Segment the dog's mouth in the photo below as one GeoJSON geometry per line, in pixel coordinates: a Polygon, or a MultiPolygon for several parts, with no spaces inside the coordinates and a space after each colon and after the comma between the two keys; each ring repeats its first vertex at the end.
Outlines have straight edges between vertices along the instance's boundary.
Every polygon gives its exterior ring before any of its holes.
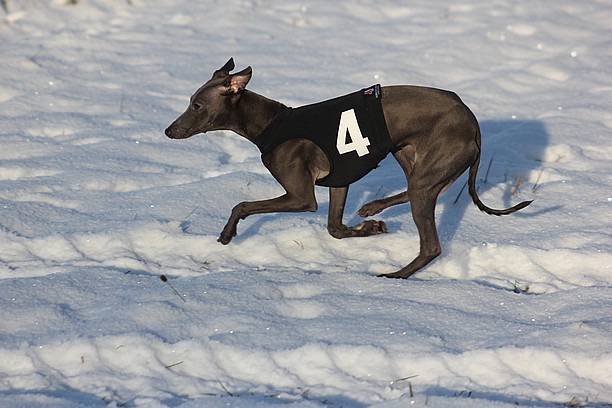
{"type": "Polygon", "coordinates": [[[207,133],[204,131],[200,131],[190,132],[189,129],[179,127],[171,125],[164,132],[167,137],[171,139],[185,139],[193,136],[200,133],[207,133]]]}

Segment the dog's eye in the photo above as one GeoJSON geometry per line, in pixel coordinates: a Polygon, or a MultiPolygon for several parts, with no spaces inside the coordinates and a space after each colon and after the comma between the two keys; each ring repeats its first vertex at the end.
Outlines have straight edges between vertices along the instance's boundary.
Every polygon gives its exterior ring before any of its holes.
{"type": "Polygon", "coordinates": [[[193,104],[192,102],[192,109],[196,111],[200,110],[202,108],[202,104],[198,102],[194,102],[193,104]]]}

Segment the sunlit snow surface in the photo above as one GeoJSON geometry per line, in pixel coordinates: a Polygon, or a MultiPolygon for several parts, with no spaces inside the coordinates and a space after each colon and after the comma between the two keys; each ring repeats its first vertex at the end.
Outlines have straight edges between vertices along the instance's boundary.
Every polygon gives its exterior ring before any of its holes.
{"type": "MultiPolygon", "coordinates": [[[[612,402],[612,68],[612,8],[607,1],[330,1],[230,0],[217,1],[105,0],[5,0],[0,13],[0,407],[146,406],[151,407],[512,407],[609,406],[612,402]],[[418,236],[407,204],[377,215],[389,225],[389,235],[337,241],[326,234],[327,190],[318,190],[318,213],[256,215],[239,224],[238,237],[226,247],[215,241],[235,203],[278,196],[283,191],[261,164],[257,148],[231,132],[217,132],[179,142],[166,139],[162,131],[187,105],[189,96],[232,56],[239,69],[251,64],[255,73],[248,88],[293,106],[319,101],[374,84],[415,84],[455,90],[474,111],[484,131],[478,193],[486,204],[500,209],[530,198],[536,201],[522,212],[502,218],[481,214],[462,190],[465,175],[440,198],[436,213],[444,255],[405,282],[374,277],[406,266],[418,253],[418,236]]],[[[345,222],[358,223],[355,213],[365,202],[404,190],[404,175],[391,157],[351,189],[345,222]]]]}

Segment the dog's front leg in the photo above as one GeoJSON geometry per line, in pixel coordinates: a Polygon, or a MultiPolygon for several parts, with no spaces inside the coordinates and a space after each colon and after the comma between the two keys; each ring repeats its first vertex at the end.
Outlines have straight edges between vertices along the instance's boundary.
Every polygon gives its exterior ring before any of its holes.
{"type": "Polygon", "coordinates": [[[227,223],[221,233],[218,241],[226,246],[237,234],[237,225],[240,220],[245,218],[250,215],[256,214],[278,212],[296,212],[317,211],[317,205],[313,191],[312,195],[301,197],[297,197],[288,193],[282,196],[272,199],[250,202],[242,202],[236,205],[233,209],[230,217],[227,223]]]}
{"type": "Polygon", "coordinates": [[[367,236],[379,234],[387,232],[387,227],[383,221],[367,220],[353,227],[348,227],[342,223],[342,220],[348,192],[348,187],[330,187],[330,196],[328,216],[328,224],[327,228],[329,233],[335,238],[341,239],[346,237],[367,236]]]}
{"type": "MultiPolygon", "coordinates": [[[[237,225],[240,220],[254,214],[281,212],[304,212],[309,211],[313,212],[317,210],[317,205],[314,187],[318,167],[310,165],[309,159],[315,154],[312,143],[307,141],[299,142],[287,142],[272,152],[263,157],[263,163],[286,191],[286,194],[276,198],[250,202],[241,202],[233,208],[231,215],[218,240],[221,244],[228,244],[237,234],[237,225]]],[[[325,157],[321,151],[320,156],[325,157]]]]}

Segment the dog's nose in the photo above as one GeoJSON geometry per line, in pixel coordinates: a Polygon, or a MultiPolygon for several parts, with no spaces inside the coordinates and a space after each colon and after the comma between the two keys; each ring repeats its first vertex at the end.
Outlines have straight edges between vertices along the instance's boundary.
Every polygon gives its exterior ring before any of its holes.
{"type": "Polygon", "coordinates": [[[169,128],[166,128],[164,132],[167,137],[172,138],[172,133],[171,126],[167,127],[169,128]]]}

